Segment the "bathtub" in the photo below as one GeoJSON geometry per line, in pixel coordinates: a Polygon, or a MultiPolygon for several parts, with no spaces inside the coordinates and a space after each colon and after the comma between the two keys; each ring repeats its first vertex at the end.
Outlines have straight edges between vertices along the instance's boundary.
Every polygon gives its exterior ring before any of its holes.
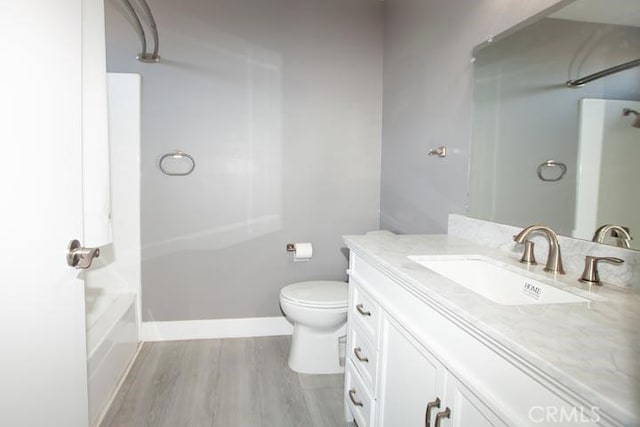
{"type": "Polygon", "coordinates": [[[93,425],[100,421],[101,415],[107,408],[121,380],[126,372],[138,349],[138,323],[136,305],[136,294],[130,293],[104,293],[102,289],[87,289],[86,296],[87,354],[89,402],[89,414],[93,425]]]}

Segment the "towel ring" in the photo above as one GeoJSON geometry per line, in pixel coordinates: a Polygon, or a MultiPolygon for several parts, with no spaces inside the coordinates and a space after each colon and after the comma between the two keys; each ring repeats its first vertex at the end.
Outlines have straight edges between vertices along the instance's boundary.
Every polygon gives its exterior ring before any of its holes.
{"type": "Polygon", "coordinates": [[[556,182],[562,179],[566,173],[567,169],[566,164],[552,160],[548,160],[544,162],[537,167],[537,174],[540,180],[547,182],[556,182]],[[560,173],[557,177],[553,178],[545,178],[541,172],[546,168],[560,168],[560,173]]]}
{"type": "Polygon", "coordinates": [[[182,151],[178,150],[174,150],[173,152],[164,154],[160,158],[159,163],[159,167],[162,173],[169,176],[185,176],[191,174],[195,168],[195,161],[192,156],[182,151]],[[178,159],[187,158],[190,162],[190,168],[185,172],[170,172],[165,169],[163,163],[167,158],[178,159]]]}

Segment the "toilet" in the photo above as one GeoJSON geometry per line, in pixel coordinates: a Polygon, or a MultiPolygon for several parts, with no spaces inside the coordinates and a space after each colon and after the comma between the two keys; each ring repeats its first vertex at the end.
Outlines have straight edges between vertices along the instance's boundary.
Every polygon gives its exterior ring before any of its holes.
{"type": "Polygon", "coordinates": [[[282,310],[288,319],[294,324],[294,328],[288,362],[290,368],[296,372],[310,374],[331,374],[344,372],[344,368],[340,365],[339,346],[339,339],[346,334],[347,305],[348,301],[348,286],[347,282],[329,281],[309,281],[291,284],[281,289],[280,296],[280,303],[282,310]]]}

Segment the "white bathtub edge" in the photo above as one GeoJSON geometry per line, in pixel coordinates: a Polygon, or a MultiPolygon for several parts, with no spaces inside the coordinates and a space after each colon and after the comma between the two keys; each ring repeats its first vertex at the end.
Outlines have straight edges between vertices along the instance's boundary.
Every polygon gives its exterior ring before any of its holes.
{"type": "MultiPolygon", "coordinates": [[[[134,301],[129,299],[129,308],[117,318],[108,330],[107,334],[91,353],[87,360],[88,389],[89,401],[89,415],[91,421],[95,420],[107,407],[124,374],[138,350],[139,343],[136,311],[134,301]]],[[[117,303],[111,310],[111,314],[104,319],[111,319],[121,310],[117,303]]]]}
{"type": "Polygon", "coordinates": [[[137,295],[130,293],[122,293],[118,294],[109,294],[104,297],[109,299],[109,304],[107,309],[103,309],[98,317],[92,321],[92,325],[87,330],[87,345],[88,359],[92,359],[99,348],[107,338],[113,334],[114,330],[123,317],[135,302],[137,295]]]}
{"type": "Polygon", "coordinates": [[[142,322],[140,332],[141,341],[150,342],[201,339],[260,337],[286,335],[291,335],[293,331],[293,325],[283,316],[273,317],[230,319],[213,319],[182,321],[162,321],[142,322]]]}
{"type": "Polygon", "coordinates": [[[97,427],[101,424],[109,410],[114,400],[121,388],[133,366],[142,348],[142,343],[140,342],[137,346],[135,351],[130,360],[128,364],[124,370],[116,386],[109,397],[106,401],[103,408],[100,412],[95,418],[91,424],[92,427],[97,427]]]}

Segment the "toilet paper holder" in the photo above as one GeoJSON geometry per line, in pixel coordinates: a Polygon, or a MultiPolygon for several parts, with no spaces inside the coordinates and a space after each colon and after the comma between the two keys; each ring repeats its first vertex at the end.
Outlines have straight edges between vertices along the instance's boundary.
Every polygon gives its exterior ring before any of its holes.
{"type": "Polygon", "coordinates": [[[310,261],[313,255],[313,250],[311,242],[299,242],[297,243],[288,243],[286,247],[287,252],[292,252],[293,262],[306,262],[310,261]]]}

